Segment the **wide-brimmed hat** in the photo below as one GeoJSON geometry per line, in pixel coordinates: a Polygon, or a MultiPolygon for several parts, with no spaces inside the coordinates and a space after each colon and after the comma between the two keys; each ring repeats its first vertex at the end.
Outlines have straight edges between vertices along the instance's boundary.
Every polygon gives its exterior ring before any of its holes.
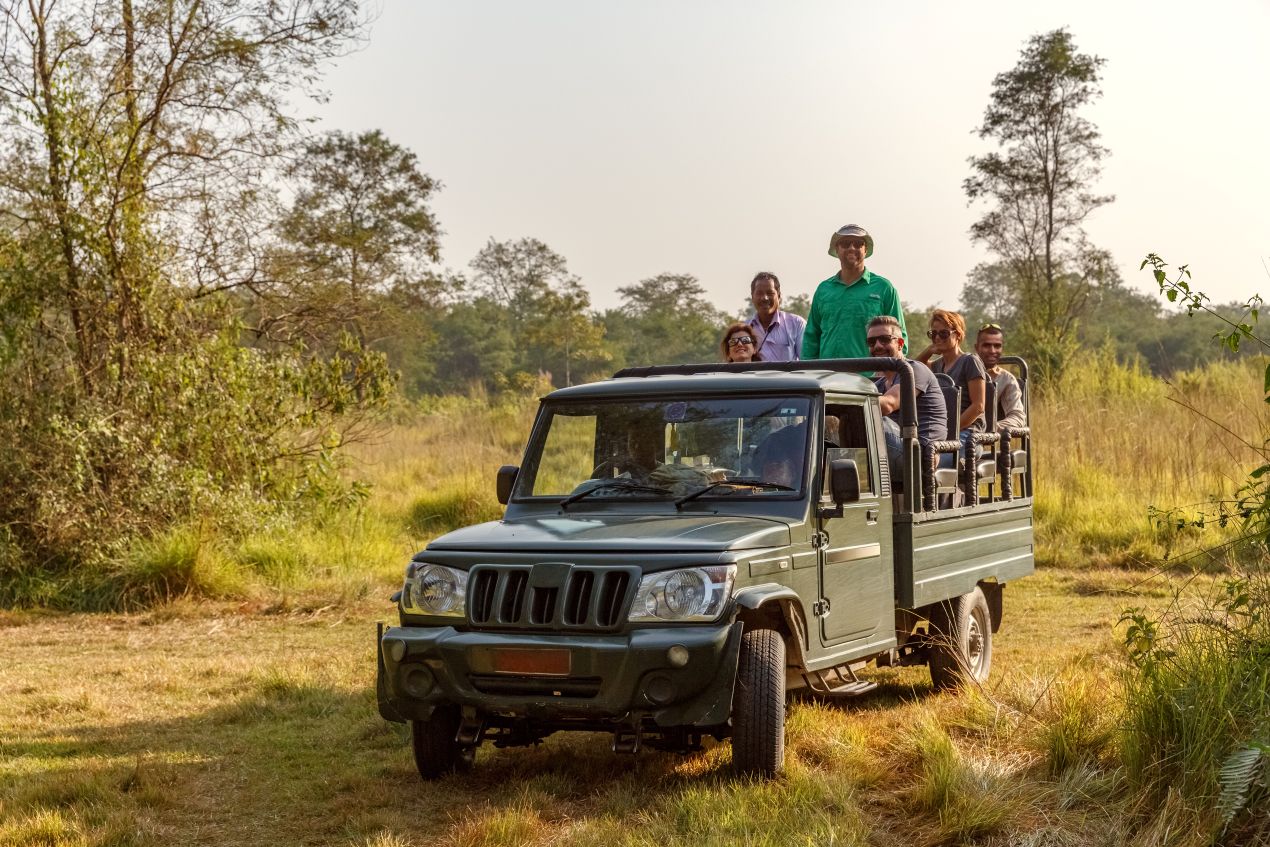
{"type": "Polygon", "coordinates": [[[835,258],[839,257],[836,251],[838,241],[844,237],[856,237],[865,239],[865,259],[869,258],[874,253],[874,241],[870,234],[862,227],[858,225],[852,224],[841,227],[831,237],[828,253],[835,258]]]}

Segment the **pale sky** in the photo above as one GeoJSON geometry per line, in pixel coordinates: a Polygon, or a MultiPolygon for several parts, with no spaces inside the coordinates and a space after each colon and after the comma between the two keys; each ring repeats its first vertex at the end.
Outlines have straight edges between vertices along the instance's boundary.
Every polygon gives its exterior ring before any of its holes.
{"type": "Polygon", "coordinates": [[[1087,111],[1111,152],[1095,190],[1118,198],[1092,215],[1086,227],[1092,243],[1111,251],[1130,285],[1155,289],[1139,262],[1151,250],[1192,268],[1197,285],[1220,302],[1270,292],[1270,4],[1263,2],[915,2],[754,2],[543,0],[382,0],[366,48],[341,60],[325,80],[332,99],[319,109],[321,128],[357,132],[377,128],[418,155],[422,169],[445,185],[432,204],[444,230],[442,264],[461,271],[488,239],[539,238],[565,257],[601,309],[620,303],[616,289],[664,271],[695,274],[719,307],[740,310],[756,270],[777,272],[786,296],[810,292],[838,266],[826,253],[830,233],[849,222],[864,225],[877,241],[868,268],[893,280],[903,300],[915,306],[956,306],[967,271],[990,256],[966,234],[980,210],[968,208],[961,188],[970,156],[990,149],[973,134],[983,115],[994,75],[1013,67],[1028,37],[1065,25],[1081,51],[1104,57],[1103,98],[1087,111]]]}

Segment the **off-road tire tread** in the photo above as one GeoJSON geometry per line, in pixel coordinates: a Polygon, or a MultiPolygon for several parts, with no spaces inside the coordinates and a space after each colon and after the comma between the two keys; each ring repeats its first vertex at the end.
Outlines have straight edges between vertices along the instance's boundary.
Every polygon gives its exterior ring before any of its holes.
{"type": "Polygon", "coordinates": [[[742,638],[733,711],[734,719],[732,743],[733,767],[738,774],[769,777],[779,774],[783,767],[785,723],[785,644],[781,633],[773,629],[760,628],[744,631],[742,638]]]}
{"type": "Polygon", "coordinates": [[[472,765],[473,751],[460,746],[456,740],[460,719],[459,709],[452,707],[438,707],[428,720],[411,720],[412,750],[416,766],[422,779],[431,781],[455,772],[468,770],[472,765]]]}
{"type": "Polygon", "coordinates": [[[934,606],[929,617],[930,635],[928,664],[933,685],[937,690],[949,690],[962,686],[967,680],[966,658],[962,651],[966,639],[965,631],[971,616],[977,608],[982,612],[982,625],[980,629],[984,639],[984,649],[987,653],[979,682],[985,681],[991,667],[991,617],[986,598],[977,586],[973,591],[934,606]]]}

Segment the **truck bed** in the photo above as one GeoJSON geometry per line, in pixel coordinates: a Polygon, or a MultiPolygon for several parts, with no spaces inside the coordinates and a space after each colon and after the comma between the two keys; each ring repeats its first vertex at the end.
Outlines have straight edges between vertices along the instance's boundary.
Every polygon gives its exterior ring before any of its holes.
{"type": "Polygon", "coordinates": [[[1001,584],[1034,572],[1034,541],[1031,497],[1004,502],[981,504],[967,509],[894,515],[894,557],[896,602],[899,607],[915,609],[972,591],[979,581],[991,578],[1001,584]]]}

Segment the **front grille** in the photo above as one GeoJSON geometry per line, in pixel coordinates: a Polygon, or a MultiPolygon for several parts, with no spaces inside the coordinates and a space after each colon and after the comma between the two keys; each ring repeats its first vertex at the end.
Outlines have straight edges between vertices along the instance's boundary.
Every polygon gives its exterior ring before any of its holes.
{"type": "Polygon", "coordinates": [[[468,616],[471,624],[483,627],[558,630],[612,630],[621,625],[638,583],[639,569],[634,567],[587,567],[558,563],[541,563],[533,565],[476,565],[469,574],[468,616]]]}
{"type": "Polygon", "coordinates": [[[598,677],[580,677],[553,679],[546,679],[530,677],[485,675],[471,674],[468,679],[480,693],[499,695],[524,696],[552,696],[559,697],[592,698],[598,695],[602,680],[598,677]]]}

